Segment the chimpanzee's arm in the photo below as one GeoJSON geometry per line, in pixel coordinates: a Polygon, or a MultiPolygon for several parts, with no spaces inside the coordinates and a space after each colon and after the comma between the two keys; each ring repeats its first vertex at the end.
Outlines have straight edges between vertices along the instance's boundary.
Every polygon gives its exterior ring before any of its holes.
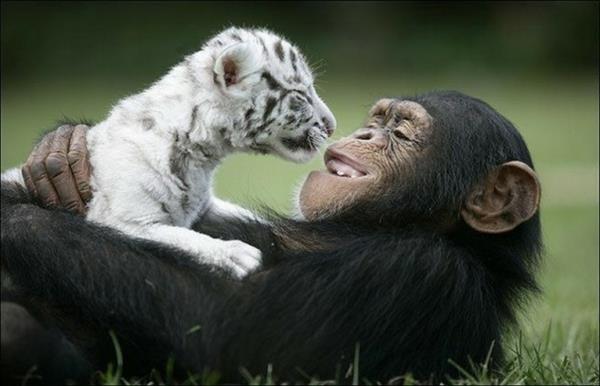
{"type": "Polygon", "coordinates": [[[187,258],[183,252],[153,243],[129,239],[112,230],[91,224],[83,219],[66,212],[46,210],[27,203],[27,196],[19,193],[15,185],[2,183],[1,244],[1,264],[4,287],[10,285],[37,316],[59,326],[78,346],[94,356],[93,360],[104,367],[108,361],[114,361],[114,349],[108,334],[109,328],[115,332],[126,358],[124,371],[137,374],[146,374],[152,368],[163,369],[169,355],[174,354],[176,365],[189,370],[201,370],[204,360],[202,337],[203,318],[231,292],[238,284],[216,267],[199,266],[187,258]]]}

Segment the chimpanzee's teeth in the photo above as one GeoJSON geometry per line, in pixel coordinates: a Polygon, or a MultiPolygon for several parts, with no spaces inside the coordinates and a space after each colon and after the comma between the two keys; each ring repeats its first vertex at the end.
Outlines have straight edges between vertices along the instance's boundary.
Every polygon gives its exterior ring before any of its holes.
{"type": "Polygon", "coordinates": [[[354,178],[354,176],[345,174],[344,172],[340,171],[336,171],[336,173],[339,177],[340,176],[348,178],[354,178]]]}
{"type": "Polygon", "coordinates": [[[326,166],[329,173],[334,174],[340,177],[350,178],[354,178],[363,176],[366,174],[357,170],[350,165],[339,160],[340,159],[333,158],[326,161],[326,166]]]}

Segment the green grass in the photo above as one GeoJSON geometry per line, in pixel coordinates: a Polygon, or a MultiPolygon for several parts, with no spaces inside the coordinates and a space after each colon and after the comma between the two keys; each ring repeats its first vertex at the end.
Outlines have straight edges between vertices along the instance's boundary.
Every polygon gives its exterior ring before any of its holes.
{"type": "MultiPolygon", "coordinates": [[[[509,345],[513,350],[509,363],[499,374],[492,374],[483,366],[475,365],[475,369],[466,369],[463,378],[453,383],[481,384],[494,383],[599,383],[598,295],[599,291],[598,234],[598,77],[571,76],[514,78],[475,73],[468,76],[414,77],[399,73],[366,78],[364,74],[338,74],[334,77],[324,76],[320,83],[321,93],[338,118],[338,138],[351,132],[360,125],[369,107],[378,97],[414,93],[431,89],[457,89],[486,100],[519,127],[529,146],[542,182],[542,215],[546,252],[540,278],[544,293],[523,312],[520,328],[512,333],[509,345]],[[390,81],[390,76],[396,76],[398,80],[390,81]]],[[[17,85],[4,82],[2,90],[1,163],[3,169],[17,165],[25,159],[39,133],[63,115],[101,120],[116,99],[142,88],[151,80],[90,79],[79,81],[57,79],[53,82],[32,82],[17,85]]],[[[216,189],[219,196],[246,205],[265,202],[281,210],[290,210],[292,192],[308,171],[322,166],[322,160],[316,159],[307,165],[294,165],[269,156],[236,155],[224,162],[217,174],[216,189]]],[[[248,375],[248,383],[267,384],[277,372],[276,368],[264,373],[248,375]]],[[[190,383],[213,383],[214,376],[205,374],[189,379],[190,383]]],[[[107,379],[115,382],[115,368],[111,368],[107,379]]],[[[155,379],[154,383],[166,383],[164,379],[155,379]]],[[[344,382],[352,382],[352,374],[344,382]]]]}
{"type": "MultiPolygon", "coordinates": [[[[446,379],[443,383],[451,385],[492,385],[525,384],[539,385],[544,384],[598,384],[600,381],[598,352],[591,349],[587,352],[565,350],[560,344],[566,340],[569,345],[570,339],[563,336],[564,329],[554,327],[550,325],[545,329],[543,336],[525,338],[521,332],[513,336],[508,345],[508,358],[504,366],[499,370],[492,369],[489,361],[494,345],[490,347],[487,358],[481,363],[470,362],[467,367],[460,366],[451,360],[448,361],[459,370],[459,377],[446,379]]],[[[415,379],[411,374],[402,374],[390,379],[376,380],[360,377],[360,347],[357,343],[352,362],[345,371],[339,371],[334,379],[318,379],[307,375],[303,384],[320,385],[334,385],[347,384],[356,385],[397,384],[401,382],[406,385],[430,384],[428,381],[415,379]]],[[[172,376],[173,362],[168,361],[163,371],[155,371],[147,377],[134,379],[119,378],[123,368],[117,341],[115,342],[117,367],[110,363],[106,371],[97,373],[97,383],[105,385],[125,384],[154,385],[171,385],[175,382],[172,376]]],[[[272,365],[267,364],[264,374],[251,374],[243,368],[239,370],[248,385],[263,385],[286,384],[285,380],[279,380],[272,365]]],[[[180,384],[191,385],[219,385],[219,375],[213,372],[205,372],[201,374],[191,374],[180,384]]],[[[597,328],[592,341],[598,345],[597,328]]]]}

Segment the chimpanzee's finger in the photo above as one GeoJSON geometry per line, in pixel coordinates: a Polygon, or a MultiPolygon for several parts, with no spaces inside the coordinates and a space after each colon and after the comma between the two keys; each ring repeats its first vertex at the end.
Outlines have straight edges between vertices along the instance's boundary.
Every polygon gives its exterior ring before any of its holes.
{"type": "Polygon", "coordinates": [[[55,134],[52,141],[49,144],[48,153],[58,152],[66,155],[69,149],[70,139],[74,129],[74,126],[70,125],[62,125],[54,131],[55,134]]]}
{"type": "MultiPolygon", "coordinates": [[[[61,200],[48,172],[46,161],[49,155],[55,153],[64,153],[64,167],[68,168],[68,162],[66,162],[66,153],[68,148],[70,135],[73,129],[73,126],[67,124],[59,127],[50,134],[44,137],[36,149],[30,170],[32,175],[32,179],[39,197],[38,198],[44,205],[54,207],[61,207],[61,200]]],[[[58,167],[55,161],[53,164],[54,168],[58,167]]],[[[57,170],[53,170],[54,175],[57,170]]]]}
{"type": "Polygon", "coordinates": [[[53,152],[48,155],[45,162],[47,173],[58,196],[61,206],[66,209],[81,214],[85,214],[85,206],[77,190],[76,183],[70,168],[66,154],[59,152],[53,152]]]}
{"type": "Polygon", "coordinates": [[[67,155],[69,148],[72,134],[75,128],[71,126],[67,127],[62,126],[56,131],[56,135],[50,146],[50,151],[46,158],[45,163],[47,173],[57,194],[62,207],[75,212],[83,214],[85,206],[79,195],[74,177],[70,167],[67,155]]]}
{"type": "Polygon", "coordinates": [[[89,202],[92,196],[90,185],[89,185],[91,168],[89,161],[89,155],[86,143],[86,137],[88,126],[84,125],[77,125],[74,129],[71,139],[69,150],[67,156],[70,167],[73,174],[78,191],[82,201],[85,203],[89,202]]]}
{"type": "Polygon", "coordinates": [[[57,134],[56,130],[45,135],[42,139],[36,146],[28,158],[23,169],[24,176],[26,185],[30,193],[41,202],[44,206],[58,206],[60,202],[56,193],[52,185],[46,170],[45,160],[50,150],[50,148],[57,134]]]}
{"type": "Polygon", "coordinates": [[[36,188],[31,170],[33,165],[43,163],[48,152],[48,149],[54,138],[56,132],[52,131],[44,136],[40,142],[34,147],[22,168],[22,172],[25,184],[30,194],[34,197],[40,199],[39,193],[36,188]]]}
{"type": "Polygon", "coordinates": [[[23,179],[25,183],[26,187],[30,194],[32,196],[37,198],[38,194],[36,190],[35,185],[33,181],[30,168],[28,164],[27,163],[22,166],[21,171],[23,179]]]}
{"type": "Polygon", "coordinates": [[[45,161],[39,162],[32,162],[30,169],[33,183],[35,186],[36,197],[44,206],[51,207],[59,207],[60,201],[47,173],[45,161]]]}

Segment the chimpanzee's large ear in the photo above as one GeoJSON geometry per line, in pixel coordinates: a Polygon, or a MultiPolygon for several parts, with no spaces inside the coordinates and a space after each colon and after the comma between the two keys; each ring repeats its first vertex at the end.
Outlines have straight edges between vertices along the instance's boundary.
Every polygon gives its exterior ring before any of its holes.
{"type": "MultiPolygon", "coordinates": [[[[215,82],[226,89],[231,89],[238,86],[252,74],[259,71],[263,64],[263,60],[261,52],[256,52],[256,47],[246,43],[239,43],[227,48],[216,58],[213,70],[215,77],[215,82]]],[[[258,76],[254,78],[261,79],[258,76]]]]}
{"type": "Polygon", "coordinates": [[[525,163],[518,161],[512,161],[503,164],[489,174],[469,195],[460,215],[468,225],[479,232],[495,234],[509,231],[531,218],[538,211],[541,194],[541,188],[536,173],[525,163]]]}

